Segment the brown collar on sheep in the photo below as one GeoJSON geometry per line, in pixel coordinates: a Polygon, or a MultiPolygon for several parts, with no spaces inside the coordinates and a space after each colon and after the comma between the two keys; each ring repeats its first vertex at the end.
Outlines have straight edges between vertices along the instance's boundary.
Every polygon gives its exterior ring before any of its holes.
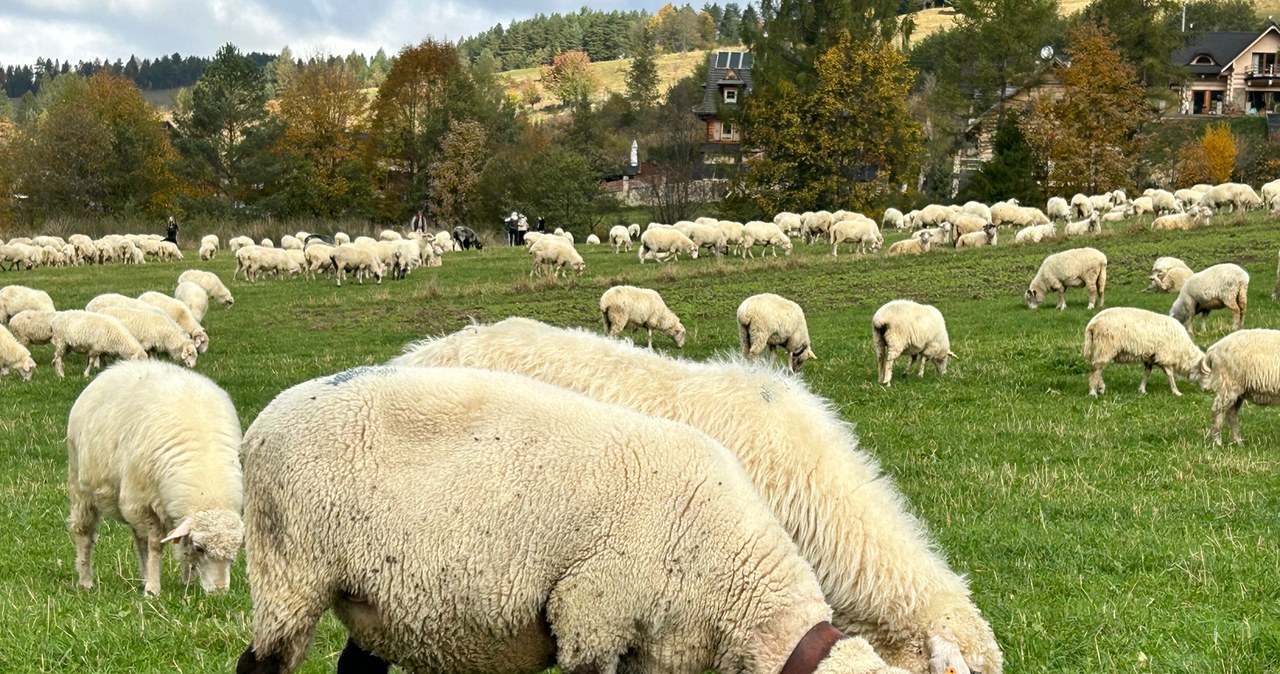
{"type": "Polygon", "coordinates": [[[798,643],[781,670],[780,674],[813,674],[822,660],[826,658],[836,643],[847,636],[829,623],[824,621],[814,625],[798,643]]]}

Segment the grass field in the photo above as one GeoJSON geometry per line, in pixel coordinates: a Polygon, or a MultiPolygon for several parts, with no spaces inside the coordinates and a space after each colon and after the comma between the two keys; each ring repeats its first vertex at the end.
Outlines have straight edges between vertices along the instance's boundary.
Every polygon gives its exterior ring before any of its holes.
{"type": "MultiPolygon", "coordinates": [[[[805,306],[818,360],[803,375],[815,390],[832,399],[927,523],[955,568],[964,572],[1005,650],[1008,672],[1271,672],[1280,670],[1280,542],[1280,410],[1247,405],[1241,414],[1246,447],[1214,447],[1206,440],[1211,394],[1183,382],[1184,397],[1174,398],[1157,372],[1146,397],[1136,393],[1141,368],[1117,365],[1107,370],[1108,393],[1090,400],[1079,345],[1089,313],[1080,289],[1068,293],[1068,311],[1027,310],[1021,295],[1044,254],[1074,245],[1058,242],[1039,246],[937,252],[921,258],[831,257],[826,246],[798,246],[793,257],[750,261],[703,259],[659,266],[583,245],[587,275],[563,286],[528,282],[528,254],[503,247],[447,255],[443,268],[415,271],[407,281],[337,288],[323,281],[233,283],[234,308],[212,307],[205,323],[213,343],[196,368],[229,391],[246,426],[279,391],[303,380],[394,356],[410,340],[512,315],[531,316],[557,325],[598,326],[598,295],[612,283],[627,282],[658,288],[690,331],[683,356],[700,360],[736,349],[735,307],[745,296],[764,291],[780,292],[805,306]],[[880,303],[902,297],[933,303],[946,314],[956,360],[944,378],[896,376],[891,389],[875,384],[868,320],[880,303]]],[[[26,385],[11,375],[0,383],[0,540],[0,672],[228,672],[249,638],[250,602],[242,558],[236,566],[230,594],[211,597],[179,585],[175,566],[166,562],[162,596],[144,599],[127,527],[115,522],[103,527],[95,561],[97,585],[91,592],[76,589],[71,539],[66,532],[64,423],[84,380],[54,378],[48,346],[36,347],[37,377],[26,385]]],[[[1280,327],[1280,304],[1271,302],[1280,226],[1258,215],[1246,222],[1227,216],[1211,229],[1156,234],[1136,227],[1090,241],[1110,258],[1107,304],[1167,311],[1173,297],[1142,292],[1154,257],[1175,254],[1195,268],[1230,260],[1244,265],[1253,276],[1247,327],[1280,327]]],[[[100,292],[171,291],[181,269],[203,266],[230,278],[232,260],[224,254],[215,261],[60,269],[0,274],[1,282],[46,288],[60,307],[78,307],[100,292]]],[[[331,672],[343,635],[336,621],[326,617],[303,672],[331,672]]],[[[1215,313],[1202,347],[1225,334],[1230,317],[1215,313]]],[[[84,359],[71,355],[67,371],[74,374],[84,359]]]]}

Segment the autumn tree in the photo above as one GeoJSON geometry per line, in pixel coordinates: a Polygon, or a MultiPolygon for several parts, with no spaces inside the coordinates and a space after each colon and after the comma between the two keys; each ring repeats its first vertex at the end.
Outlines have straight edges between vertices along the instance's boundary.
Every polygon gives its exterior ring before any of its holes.
{"type": "Polygon", "coordinates": [[[1136,70],[1115,50],[1115,35],[1097,25],[1085,23],[1072,30],[1068,50],[1071,64],[1056,71],[1063,88],[1062,97],[1046,97],[1035,101],[1022,129],[1040,158],[1049,168],[1047,187],[1053,191],[1095,193],[1128,186],[1132,183],[1139,155],[1136,140],[1139,129],[1151,114],[1136,70]]]}
{"type": "Polygon", "coordinates": [[[984,164],[972,179],[955,197],[957,202],[975,200],[988,203],[1006,199],[1015,198],[1025,205],[1043,203],[1046,199],[1042,184],[1046,168],[1038,161],[1019,124],[1020,116],[1011,112],[1002,119],[997,129],[993,142],[993,158],[984,164]]]}
{"type": "Polygon", "coordinates": [[[959,20],[947,43],[947,52],[933,71],[947,84],[952,84],[975,100],[980,111],[1002,100],[1009,88],[1025,85],[1045,64],[1040,55],[1041,48],[1052,43],[1062,35],[1062,26],[1057,14],[1058,0],[954,0],[953,5],[959,13],[959,20]]]}
{"type": "Polygon", "coordinates": [[[1230,181],[1236,161],[1237,151],[1236,139],[1230,127],[1226,123],[1210,124],[1204,131],[1201,141],[1209,183],[1218,184],[1230,181]]]}
{"type": "Polygon", "coordinates": [[[560,53],[554,57],[551,64],[541,69],[541,82],[544,89],[567,105],[583,106],[588,104],[599,85],[598,81],[590,68],[591,61],[585,52],[574,50],[560,53]]]}
{"type": "Polygon", "coordinates": [[[1094,0],[1083,11],[1084,23],[1104,26],[1112,38],[1110,48],[1116,51],[1134,68],[1135,76],[1144,86],[1161,93],[1169,93],[1169,84],[1183,76],[1183,70],[1170,60],[1170,54],[1182,46],[1185,37],[1177,26],[1183,4],[1177,0],[1094,0]]]}
{"type": "Polygon", "coordinates": [[[486,129],[476,121],[463,121],[455,119],[451,121],[450,128],[442,140],[439,158],[430,165],[429,169],[432,176],[429,198],[429,209],[433,220],[443,226],[451,226],[464,220],[481,177],[481,171],[488,156],[486,149],[486,129]]]}

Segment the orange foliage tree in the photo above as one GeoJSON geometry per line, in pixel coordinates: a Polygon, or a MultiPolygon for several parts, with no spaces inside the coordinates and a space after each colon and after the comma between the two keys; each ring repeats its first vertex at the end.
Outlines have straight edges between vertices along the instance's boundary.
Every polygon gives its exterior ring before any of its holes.
{"type": "Polygon", "coordinates": [[[1208,125],[1200,142],[1203,152],[1208,181],[1216,184],[1230,181],[1235,165],[1237,150],[1234,134],[1226,123],[1208,125]]]}
{"type": "Polygon", "coordinates": [[[541,69],[541,82],[545,90],[568,105],[586,105],[600,84],[590,69],[591,60],[585,52],[577,50],[571,50],[556,55],[553,59],[552,64],[541,69]]]}

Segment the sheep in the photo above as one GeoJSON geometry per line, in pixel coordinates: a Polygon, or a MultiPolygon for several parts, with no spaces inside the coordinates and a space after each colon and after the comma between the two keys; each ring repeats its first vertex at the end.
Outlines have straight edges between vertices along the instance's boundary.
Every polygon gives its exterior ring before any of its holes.
{"type": "Polygon", "coordinates": [[[1133,199],[1129,204],[1132,217],[1140,217],[1148,213],[1154,213],[1154,204],[1151,197],[1144,196],[1133,199]]]}
{"type": "MultiPolygon", "coordinates": [[[[1092,195],[1088,197],[1090,205],[1092,206],[1092,211],[1089,215],[1093,213],[1098,213],[1111,210],[1116,204],[1114,197],[1114,193],[1106,193],[1099,195],[1092,195]]],[[[1087,214],[1081,217],[1088,217],[1087,214]]]]}
{"type": "Polygon", "coordinates": [[[795,236],[803,233],[804,225],[804,219],[798,214],[787,212],[783,212],[776,215],[773,220],[774,224],[777,224],[782,231],[789,236],[795,236]]]}
{"type": "Polygon", "coordinates": [[[1071,199],[1069,203],[1071,210],[1071,217],[1086,218],[1090,216],[1094,211],[1094,207],[1092,202],[1087,195],[1080,193],[1076,193],[1071,199]]]}
{"type": "Polygon", "coordinates": [[[859,215],[856,219],[843,220],[832,225],[829,233],[833,256],[838,256],[838,248],[841,243],[848,242],[857,247],[857,251],[861,254],[865,254],[869,248],[871,252],[879,251],[883,244],[883,238],[879,229],[874,221],[864,216],[859,215]]]}
{"type": "Polygon", "coordinates": [[[694,222],[698,224],[705,224],[714,225],[718,222],[717,218],[706,216],[702,216],[694,219],[694,222]]]}
{"type": "Polygon", "coordinates": [[[1072,209],[1069,203],[1063,198],[1058,196],[1050,197],[1047,203],[1045,212],[1048,217],[1053,221],[1061,220],[1065,221],[1070,219],[1072,215],[1072,209]]]}
{"type": "Polygon", "coordinates": [[[294,258],[290,256],[286,250],[252,245],[236,250],[237,268],[233,274],[233,280],[239,275],[243,274],[244,278],[251,282],[256,282],[258,275],[262,273],[271,273],[281,278],[286,274],[296,277],[301,271],[301,267],[294,258]]]}
{"type": "Polygon", "coordinates": [[[931,204],[926,206],[918,212],[913,222],[913,228],[917,229],[938,226],[944,222],[950,220],[953,214],[951,210],[944,206],[936,204],[931,204]]]}
{"type": "Polygon", "coordinates": [[[197,361],[198,351],[194,341],[177,323],[161,310],[157,308],[142,309],[123,306],[99,308],[96,312],[115,318],[121,322],[129,332],[148,353],[166,353],[172,360],[192,369],[197,361]]]}
{"type": "Polygon", "coordinates": [[[1245,401],[1260,405],[1280,405],[1280,338],[1280,330],[1266,329],[1237,330],[1207,348],[1201,371],[1209,379],[1207,388],[1216,392],[1212,407],[1212,438],[1216,445],[1222,445],[1221,431],[1224,418],[1229,423],[1233,440],[1238,445],[1243,445],[1239,422],[1239,410],[1245,401]]]}
{"type": "Polygon", "coordinates": [[[209,345],[209,338],[206,332],[185,303],[175,298],[156,291],[147,291],[138,296],[138,300],[154,307],[158,308],[175,321],[194,341],[200,353],[205,353],[209,345]]]}
{"type": "Polygon", "coordinates": [[[952,238],[952,232],[950,223],[945,221],[937,227],[920,229],[913,232],[910,238],[918,240],[922,239],[927,232],[934,242],[949,242],[952,238]]]}
{"type": "Polygon", "coordinates": [[[742,246],[743,256],[754,258],[753,247],[759,245],[772,251],[773,256],[777,257],[778,248],[782,248],[784,255],[792,255],[793,245],[789,237],[775,224],[758,221],[752,221],[744,224],[742,246]]]}
{"type": "Polygon", "coordinates": [[[18,313],[10,317],[8,329],[21,345],[27,346],[50,343],[52,338],[52,321],[58,312],[51,310],[30,309],[18,313]]]}
{"type": "Polygon", "coordinates": [[[872,317],[872,338],[878,364],[878,382],[886,386],[891,386],[893,364],[900,355],[909,355],[910,359],[905,374],[909,373],[919,360],[918,376],[923,377],[926,363],[932,361],[936,366],[939,376],[945,375],[949,358],[958,358],[951,350],[944,319],[940,311],[931,305],[920,304],[909,300],[893,300],[881,306],[872,317]]]}
{"type": "Polygon", "coordinates": [[[1055,223],[1046,223],[1048,224],[1032,225],[1019,229],[1015,235],[1015,243],[1021,244],[1028,243],[1039,243],[1046,240],[1051,240],[1057,237],[1057,231],[1055,223]]]}
{"type": "Polygon", "coordinates": [[[632,240],[638,240],[641,234],[641,229],[639,223],[631,223],[628,227],[628,232],[632,240]]]}
{"type": "Polygon", "coordinates": [[[1188,211],[1162,215],[1152,220],[1151,230],[1188,230],[1194,227],[1209,225],[1213,210],[1205,206],[1192,206],[1188,211]]]}
{"type": "Polygon", "coordinates": [[[829,211],[822,210],[810,213],[807,217],[803,219],[802,230],[803,237],[807,243],[813,243],[820,236],[827,236],[831,227],[834,223],[834,217],[829,211]]]}
{"type": "Polygon", "coordinates": [[[1144,364],[1144,371],[1138,391],[1145,395],[1147,382],[1154,366],[1159,366],[1166,373],[1171,391],[1176,396],[1181,396],[1175,381],[1175,373],[1201,384],[1205,381],[1200,368],[1204,354],[1193,342],[1181,324],[1171,317],[1139,308],[1119,307],[1102,310],[1091,319],[1085,329],[1083,357],[1090,368],[1089,395],[1096,396],[1107,389],[1101,371],[1111,362],[1144,364]]]}
{"type": "Polygon", "coordinates": [[[55,307],[53,302],[48,293],[42,290],[19,285],[11,285],[0,288],[0,325],[7,325],[10,317],[24,310],[33,309],[54,311],[55,307]]]}
{"type": "Polygon", "coordinates": [[[748,297],[738,306],[736,314],[741,350],[744,357],[754,359],[767,349],[770,354],[770,363],[775,362],[777,347],[782,347],[789,356],[787,365],[790,372],[798,372],[807,360],[818,360],[813,350],[803,310],[798,304],[791,300],[772,293],[763,293],[748,297]]]}
{"type": "Polygon", "coordinates": [[[930,231],[925,230],[920,238],[910,238],[898,241],[891,245],[887,252],[887,256],[912,255],[918,255],[929,252],[933,236],[930,231]]]}
{"type": "MultiPolygon", "coordinates": [[[[1115,223],[1132,217],[1134,212],[1131,204],[1123,206],[1118,206],[1100,216],[1099,221],[1109,223],[1115,223]]],[[[1097,232],[1101,232],[1101,228],[1099,224],[1097,232]]],[[[1082,235],[1089,232],[1081,232],[1082,235]]],[[[1099,213],[1095,212],[1095,217],[1099,213]]]]}
{"type": "Polygon", "coordinates": [[[382,230],[379,235],[379,240],[391,242],[403,240],[404,238],[400,233],[393,230],[382,230]]]}
{"type": "MultiPolygon", "coordinates": [[[[339,231],[334,234],[333,239],[334,245],[348,244],[352,242],[350,237],[347,233],[339,231]]],[[[437,234],[437,239],[439,238],[439,234],[437,234]]]]}
{"type": "Polygon", "coordinates": [[[11,367],[16,369],[24,381],[30,381],[34,373],[36,365],[30,354],[29,350],[4,326],[0,324],[0,377],[7,376],[11,367]]]}
{"type": "Polygon", "coordinates": [[[202,242],[199,247],[198,252],[199,256],[202,261],[209,261],[214,259],[217,253],[218,247],[216,243],[202,242]]]}
{"type": "Polygon", "coordinates": [[[673,340],[678,349],[684,347],[687,332],[676,314],[669,309],[657,291],[628,285],[611,287],[602,294],[599,305],[603,318],[605,333],[614,338],[626,329],[639,330],[643,328],[647,331],[647,347],[652,350],[652,333],[657,328],[673,340]]]}
{"type": "Polygon", "coordinates": [[[58,378],[64,377],[63,356],[68,351],[86,353],[88,363],[83,375],[87,378],[94,367],[101,368],[101,359],[104,355],[131,360],[146,359],[146,352],[137,340],[119,320],[107,315],[90,311],[71,310],[59,312],[51,322],[51,342],[55,349],[53,364],[58,378]]]}
{"type": "Polygon", "coordinates": [[[245,236],[232,237],[228,242],[228,247],[231,252],[234,253],[240,249],[254,244],[253,240],[249,237],[245,236]]]}
{"type": "Polygon", "coordinates": [[[991,630],[971,600],[964,579],[948,567],[888,476],[882,475],[872,455],[858,449],[849,425],[839,419],[830,403],[810,393],[801,381],[774,368],[729,362],[698,363],[664,356],[578,329],[559,329],[524,318],[511,318],[495,324],[468,327],[452,335],[411,344],[392,364],[461,366],[503,370],[532,377],[646,414],[686,423],[707,433],[734,452],[816,571],[835,612],[834,625],[866,634],[881,653],[891,653],[890,663],[927,673],[931,654],[942,668],[953,665],[993,674],[1002,672],[1002,656],[991,630]],[[556,344],[556,349],[530,351],[529,344],[556,344]]]}
{"type": "Polygon", "coordinates": [[[1262,198],[1249,185],[1229,182],[1214,186],[1205,193],[1200,203],[1205,206],[1219,210],[1228,205],[1232,212],[1261,208],[1263,204],[1262,198]]]}
{"type": "Polygon", "coordinates": [[[693,259],[698,258],[698,246],[684,234],[673,228],[660,227],[646,230],[640,237],[640,245],[638,249],[638,258],[642,264],[648,259],[656,259],[662,262],[668,259],[678,259],[679,253],[686,253],[693,259]]]}
{"type": "Polygon", "coordinates": [[[1259,191],[1261,199],[1270,204],[1276,197],[1280,197],[1280,179],[1276,179],[1262,185],[1259,191]]]}
{"type": "Polygon", "coordinates": [[[981,232],[989,221],[977,216],[965,213],[961,213],[953,216],[948,220],[946,224],[950,225],[949,236],[953,241],[966,234],[981,232]]]}
{"type": "Polygon", "coordinates": [[[208,310],[208,293],[199,285],[193,282],[188,281],[178,283],[174,293],[174,297],[186,304],[196,321],[202,322],[208,310]]]}
{"type": "Polygon", "coordinates": [[[264,248],[275,248],[273,241],[269,238],[264,238],[257,244],[264,248]]]}
{"type": "Polygon", "coordinates": [[[331,262],[335,271],[336,284],[340,287],[348,269],[354,272],[358,283],[362,284],[365,275],[372,275],[379,285],[385,273],[385,267],[376,251],[356,244],[346,243],[338,246],[332,251],[331,262]]]}
{"type": "Polygon", "coordinates": [[[741,223],[733,221],[722,220],[716,223],[724,236],[726,247],[731,249],[734,254],[742,254],[743,250],[742,248],[745,226],[741,223]]]}
{"type": "Polygon", "coordinates": [[[190,583],[195,572],[206,593],[229,589],[230,569],[244,538],[240,514],[244,497],[239,456],[242,431],[229,395],[206,377],[166,362],[117,362],[87,386],[71,407],[67,427],[69,515],[68,527],[75,541],[78,585],[86,590],[93,587],[92,557],[98,523],[103,515],[124,521],[133,531],[145,594],[159,595],[162,544],[175,541],[174,556],[182,561],[182,582],[190,583]]]}
{"type": "Polygon", "coordinates": [[[990,208],[981,202],[973,201],[968,201],[962,207],[961,212],[967,214],[979,217],[985,222],[991,222],[991,213],[990,208]]]}
{"type": "Polygon", "coordinates": [[[889,229],[900,230],[908,228],[904,221],[904,214],[898,209],[890,207],[885,209],[882,217],[881,226],[882,229],[889,229]]]}
{"type": "Polygon", "coordinates": [[[209,297],[217,301],[224,306],[229,308],[234,305],[234,298],[229,290],[215,273],[201,270],[190,269],[183,272],[178,278],[178,283],[191,282],[200,286],[208,293],[209,297]]]}
{"type": "MultiPolygon", "coordinates": [[[[285,234],[280,239],[280,248],[287,250],[303,250],[304,246],[302,240],[290,235],[285,234]]],[[[398,233],[396,236],[399,237],[398,233]]]]}
{"type": "Polygon", "coordinates": [[[1151,283],[1144,291],[1156,290],[1162,292],[1178,292],[1187,279],[1194,273],[1182,260],[1170,257],[1159,257],[1154,263],[1150,277],[1151,283]]]}
{"type": "Polygon", "coordinates": [[[1212,309],[1229,308],[1233,315],[1232,330],[1238,330],[1243,326],[1247,305],[1249,274],[1238,265],[1226,263],[1211,266],[1188,277],[1181,287],[1179,294],[1168,314],[1191,330],[1194,316],[1201,315],[1200,331],[1205,330],[1208,314],[1212,309]]]}
{"type": "Polygon", "coordinates": [[[20,265],[27,270],[40,266],[43,259],[43,250],[28,245],[20,244],[7,244],[0,247],[0,263],[8,262],[9,264],[6,270],[11,271],[15,269],[20,265]]]}
{"type": "Polygon", "coordinates": [[[566,240],[569,244],[574,244],[575,241],[574,236],[571,231],[562,231],[558,236],[566,240]]]}
{"type": "Polygon", "coordinates": [[[165,261],[182,260],[184,257],[177,245],[170,241],[163,241],[158,243],[158,251],[157,256],[160,260],[165,261]]]}
{"type": "Polygon", "coordinates": [[[467,250],[473,248],[480,251],[484,246],[478,235],[472,228],[460,225],[453,228],[452,233],[453,240],[461,250],[467,250]]]}
{"type": "Polygon", "coordinates": [[[1153,191],[1148,195],[1152,204],[1152,212],[1158,216],[1163,215],[1183,212],[1184,208],[1174,195],[1166,190],[1158,189],[1153,191]]]}
{"type": "Polygon", "coordinates": [[[681,230],[700,249],[707,249],[717,256],[721,256],[727,252],[726,238],[717,223],[708,225],[696,223],[692,223],[681,230]]]}
{"type": "Polygon", "coordinates": [[[564,672],[695,672],[709,670],[773,674],[812,648],[817,674],[899,673],[885,664],[862,638],[846,638],[827,623],[832,613],[814,576],[728,450],[699,432],[509,373],[452,368],[366,367],[303,383],[279,394],[244,434],[246,556],[253,601],[253,640],[237,660],[237,672],[287,672],[302,664],[319,616],[330,608],[349,632],[341,662],[359,661],[369,671],[386,671],[392,663],[405,672],[538,671],[556,664],[564,672]],[[447,413],[406,418],[396,412],[402,396],[447,413]],[[564,490],[549,474],[590,476],[591,489],[564,490]],[[534,440],[529,428],[549,421],[558,428],[552,438],[534,440]],[[558,502],[558,517],[547,519],[542,503],[558,502]],[[494,489],[515,491],[517,498],[491,498],[494,489]],[[512,473],[513,464],[540,466],[540,470],[512,473]]]}
{"type": "Polygon", "coordinates": [[[1052,254],[1045,258],[1025,293],[1024,298],[1029,308],[1036,309],[1050,290],[1058,292],[1058,310],[1066,310],[1065,293],[1067,287],[1085,286],[1089,295],[1088,309],[1104,307],[1107,257],[1097,249],[1087,247],[1068,250],[1052,254]]]}
{"type": "Polygon", "coordinates": [[[1184,207],[1197,206],[1203,203],[1204,192],[1188,189],[1179,189],[1174,192],[1174,196],[1184,207]]]}
{"type": "Polygon", "coordinates": [[[1070,222],[1065,225],[1063,230],[1064,238],[1070,238],[1080,236],[1095,235],[1101,232],[1101,218],[1103,217],[1097,210],[1092,215],[1084,220],[1074,222],[1070,222]]]}
{"type": "Polygon", "coordinates": [[[541,239],[530,246],[529,253],[534,257],[530,276],[540,273],[544,274],[553,273],[557,277],[567,275],[570,268],[579,276],[585,271],[585,263],[581,255],[577,252],[572,243],[561,237],[557,237],[553,235],[541,239]]]}
{"type": "Polygon", "coordinates": [[[601,240],[598,236],[593,233],[588,235],[585,241],[586,245],[601,245],[601,240]]]}
{"type": "Polygon", "coordinates": [[[619,253],[621,249],[625,247],[626,252],[630,252],[632,248],[632,240],[629,234],[627,227],[623,225],[614,225],[609,232],[609,239],[610,243],[613,247],[615,255],[619,253]]]}
{"type": "Polygon", "coordinates": [[[957,239],[955,247],[959,249],[973,248],[997,245],[998,229],[993,223],[986,223],[982,230],[965,234],[957,239]]]}

